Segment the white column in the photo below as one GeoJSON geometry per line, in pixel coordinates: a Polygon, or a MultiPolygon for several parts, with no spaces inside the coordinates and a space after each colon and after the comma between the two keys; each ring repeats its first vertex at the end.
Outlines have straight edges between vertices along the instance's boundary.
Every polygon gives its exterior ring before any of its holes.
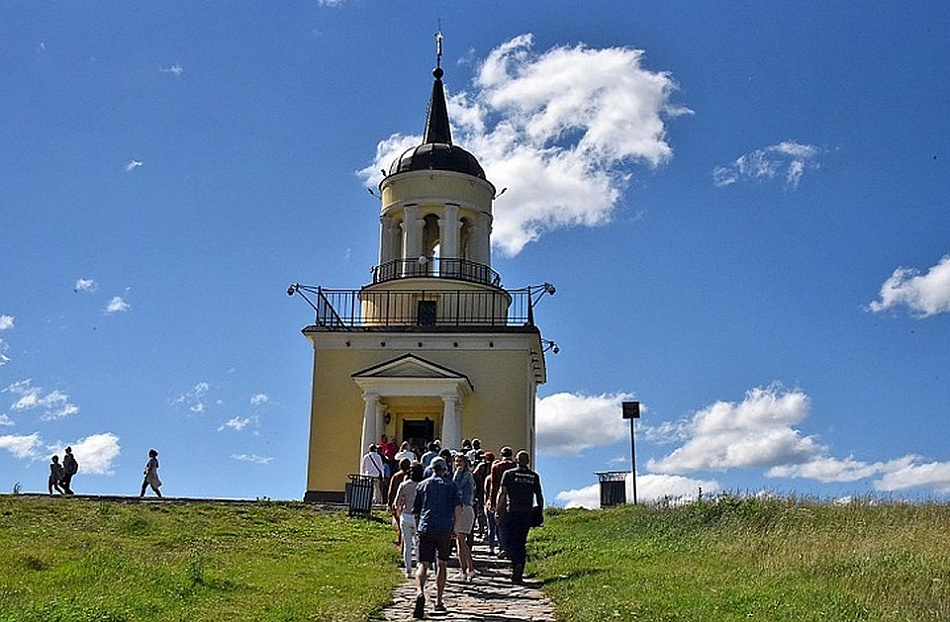
{"type": "Polygon", "coordinates": [[[474,231],[475,235],[474,246],[476,250],[477,257],[477,261],[482,264],[487,266],[491,265],[490,235],[491,229],[491,216],[483,212],[476,218],[474,231]]]}
{"type": "Polygon", "coordinates": [[[369,445],[375,443],[379,437],[378,427],[379,423],[379,396],[375,394],[363,394],[364,405],[364,410],[362,426],[362,431],[359,450],[358,465],[361,465],[361,460],[369,445]]]}
{"type": "Polygon", "coordinates": [[[392,218],[388,216],[380,216],[380,238],[379,261],[380,266],[394,259],[393,252],[392,218]]]}
{"type": "Polygon", "coordinates": [[[459,217],[459,205],[450,203],[444,204],[443,217],[439,219],[441,251],[441,257],[447,259],[456,259],[460,257],[459,240],[459,235],[461,224],[459,217]]]}
{"type": "Polygon", "coordinates": [[[442,438],[442,447],[454,449],[459,449],[461,442],[461,431],[459,407],[459,399],[457,395],[442,395],[443,404],[442,438]]]}
{"type": "Polygon", "coordinates": [[[407,205],[404,209],[404,215],[403,228],[405,236],[405,243],[403,251],[403,258],[407,260],[415,260],[422,254],[423,236],[423,230],[424,222],[418,217],[419,209],[418,205],[407,205]]]}

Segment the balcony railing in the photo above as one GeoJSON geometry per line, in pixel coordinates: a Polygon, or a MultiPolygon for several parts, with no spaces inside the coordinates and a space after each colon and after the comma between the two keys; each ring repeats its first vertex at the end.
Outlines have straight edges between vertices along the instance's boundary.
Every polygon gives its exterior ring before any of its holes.
{"type": "Polygon", "coordinates": [[[344,330],[402,328],[506,327],[533,326],[533,300],[537,301],[537,288],[530,287],[516,290],[472,291],[450,290],[375,291],[371,289],[353,290],[330,289],[294,284],[288,290],[288,294],[300,294],[315,311],[314,325],[324,330],[344,330]]]}
{"type": "Polygon", "coordinates": [[[420,258],[411,260],[400,259],[387,262],[373,268],[373,284],[398,279],[420,277],[435,277],[459,280],[501,287],[501,276],[489,266],[463,259],[420,258]]]}

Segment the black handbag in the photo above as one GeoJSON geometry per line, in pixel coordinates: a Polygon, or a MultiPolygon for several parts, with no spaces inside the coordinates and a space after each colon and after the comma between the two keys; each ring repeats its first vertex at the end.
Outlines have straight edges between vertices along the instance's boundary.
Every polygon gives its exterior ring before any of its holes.
{"type": "Polygon", "coordinates": [[[544,516],[543,515],[543,508],[540,506],[534,506],[531,511],[530,522],[530,527],[539,527],[543,525],[544,516]]]}

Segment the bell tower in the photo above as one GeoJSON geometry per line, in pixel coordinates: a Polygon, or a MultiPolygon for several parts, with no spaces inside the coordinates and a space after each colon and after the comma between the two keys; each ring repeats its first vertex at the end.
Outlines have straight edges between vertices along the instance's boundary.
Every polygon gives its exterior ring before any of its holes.
{"type": "Polygon", "coordinates": [[[458,448],[463,438],[480,438],[483,447],[496,450],[505,444],[535,454],[535,389],[546,380],[545,343],[534,321],[534,306],[543,295],[555,293],[551,284],[508,290],[491,264],[490,240],[495,189],[475,156],[453,143],[442,79],[444,74],[439,62],[434,70],[423,143],[404,152],[393,162],[379,184],[381,202],[378,264],[372,269],[372,282],[354,291],[293,284],[287,292],[302,297],[315,312],[315,321],[301,331],[315,348],[306,501],[342,500],[349,473],[357,473],[361,454],[383,434],[417,448],[437,438],[443,447],[458,448]]]}

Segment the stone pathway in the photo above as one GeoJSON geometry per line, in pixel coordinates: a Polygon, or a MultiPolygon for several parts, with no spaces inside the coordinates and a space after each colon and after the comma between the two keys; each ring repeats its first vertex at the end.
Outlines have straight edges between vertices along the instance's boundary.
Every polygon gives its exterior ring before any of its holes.
{"type": "MultiPolygon", "coordinates": [[[[541,583],[528,578],[523,586],[513,585],[510,580],[510,564],[505,560],[499,560],[489,555],[487,547],[477,544],[473,551],[476,572],[473,583],[466,583],[452,579],[457,572],[457,561],[450,565],[443,600],[448,612],[439,614],[434,611],[436,590],[434,573],[430,572],[426,585],[426,619],[478,622],[512,622],[516,621],[555,622],[553,604],[540,591],[541,583]]],[[[414,578],[396,587],[393,594],[393,603],[383,611],[381,619],[387,622],[407,622],[413,620],[412,613],[416,592],[414,578]]]]}

